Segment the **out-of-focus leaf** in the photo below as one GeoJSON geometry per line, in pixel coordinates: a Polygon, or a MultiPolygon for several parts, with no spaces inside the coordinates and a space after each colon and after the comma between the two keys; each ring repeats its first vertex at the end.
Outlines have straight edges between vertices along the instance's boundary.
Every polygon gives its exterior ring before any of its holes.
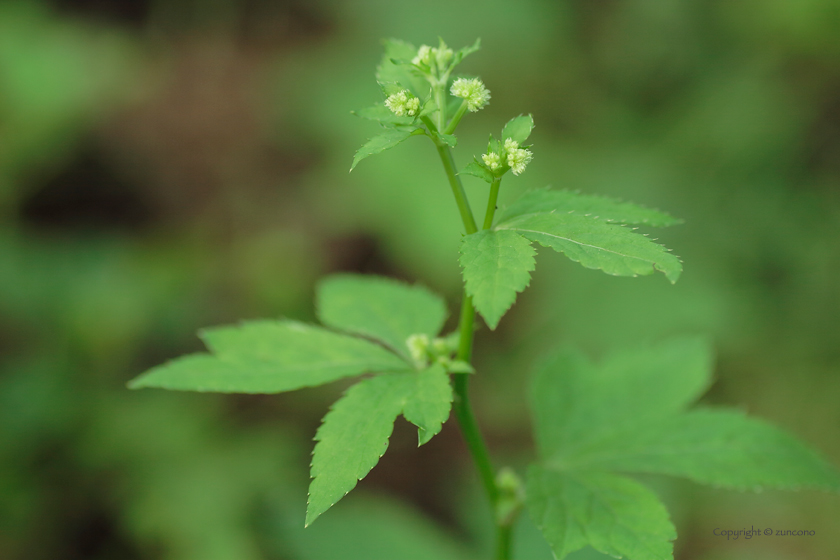
{"type": "Polygon", "coordinates": [[[350,170],[351,172],[359,162],[367,157],[384,151],[394,147],[421,129],[409,126],[390,129],[372,138],[360,148],[356,152],[350,170]]]}

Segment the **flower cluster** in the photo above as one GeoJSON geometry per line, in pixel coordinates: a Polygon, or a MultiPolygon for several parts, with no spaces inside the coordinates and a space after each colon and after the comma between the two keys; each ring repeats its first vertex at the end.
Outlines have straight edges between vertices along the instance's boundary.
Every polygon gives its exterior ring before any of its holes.
{"type": "Polygon", "coordinates": [[[518,142],[512,139],[506,139],[504,148],[507,155],[506,162],[516,176],[520,175],[524,170],[527,165],[533,158],[533,153],[529,150],[520,148],[518,142]]]}
{"type": "Polygon", "coordinates": [[[407,89],[401,91],[390,95],[385,102],[386,107],[398,116],[415,116],[419,110],[420,104],[420,100],[411,94],[407,89]]]}
{"type": "Polygon", "coordinates": [[[431,47],[427,45],[423,45],[419,47],[417,55],[412,59],[412,63],[416,65],[423,65],[431,67],[435,64],[441,73],[446,69],[453,56],[454,52],[441,41],[440,47],[431,47]]]}
{"type": "Polygon", "coordinates": [[[452,95],[467,101],[469,111],[476,112],[486,106],[491,97],[489,91],[481,80],[477,78],[472,79],[458,78],[453,83],[450,90],[452,95]]]}

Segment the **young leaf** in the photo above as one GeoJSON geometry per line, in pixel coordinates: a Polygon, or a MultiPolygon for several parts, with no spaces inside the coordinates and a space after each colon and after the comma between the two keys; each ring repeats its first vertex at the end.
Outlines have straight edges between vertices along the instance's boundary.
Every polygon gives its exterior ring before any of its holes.
{"type": "Polygon", "coordinates": [[[350,491],[376,464],[386,450],[396,417],[401,413],[418,427],[421,446],[440,430],[442,423],[448,418],[452,397],[448,376],[441,366],[434,365],[420,372],[397,373],[368,378],[351,387],[334,405],[324,418],[315,438],[317,442],[313,454],[306,523],[308,525],[350,491]]]}
{"type": "Polygon", "coordinates": [[[532,402],[535,418],[536,439],[542,456],[548,459],[560,451],[577,449],[616,433],[617,426],[630,431],[670,418],[696,400],[710,385],[713,359],[709,345],[701,338],[688,337],[671,339],[654,345],[642,345],[612,354],[596,365],[580,352],[566,347],[535,370],[532,385],[532,402]]]}
{"type": "Polygon", "coordinates": [[[409,90],[416,96],[424,99],[429,91],[429,82],[409,63],[417,54],[417,49],[410,44],[400,40],[390,39],[384,41],[385,50],[380,64],[377,68],[376,75],[377,81],[381,83],[396,83],[409,90]]]}
{"type": "Polygon", "coordinates": [[[564,457],[563,462],[581,469],[607,469],[629,472],[664,474],[684,477],[699,483],[742,490],[766,487],[789,489],[808,487],[840,491],[840,476],[834,468],[816,453],[790,435],[757,419],[750,418],[740,411],[724,410],[696,410],[678,416],[665,422],[653,423],[642,429],[626,430],[571,457],[564,457]]]}
{"type": "Polygon", "coordinates": [[[415,379],[415,385],[406,401],[403,410],[404,417],[418,428],[418,436],[419,446],[427,443],[432,437],[440,432],[442,425],[449,417],[453,395],[452,389],[447,372],[441,364],[433,364],[429,368],[414,375],[415,379]]]}
{"type": "Polygon", "coordinates": [[[676,537],[675,529],[670,521],[665,507],[653,493],[642,485],[627,478],[603,472],[585,472],[565,473],[536,465],[529,467],[526,489],[526,501],[531,517],[549,543],[556,558],[561,560],[571,553],[588,545],[605,554],[629,560],[673,560],[673,541],[676,537]]]}
{"type": "Polygon", "coordinates": [[[384,132],[374,137],[357,150],[350,170],[351,172],[361,160],[372,155],[382,152],[395,146],[403,141],[413,134],[421,130],[417,127],[400,127],[398,128],[388,129],[384,132]]]}
{"type": "Polygon", "coordinates": [[[454,55],[451,66],[452,69],[459,64],[465,57],[479,50],[480,48],[480,38],[478,38],[473,45],[459,49],[454,55]]]}
{"type": "Polygon", "coordinates": [[[157,387],[166,389],[234,393],[276,393],[321,385],[342,378],[370,372],[399,371],[410,369],[409,365],[394,354],[371,342],[291,321],[259,321],[232,327],[222,327],[203,331],[202,336],[214,355],[195,354],[182,357],[152,369],[131,382],[129,388],[157,387]]]}
{"type": "Polygon", "coordinates": [[[621,276],[651,275],[656,270],[662,271],[672,283],[676,282],[682,271],[682,263],[664,247],[655,243],[646,237],[622,226],[607,223],[583,215],[548,213],[527,215],[499,224],[495,229],[516,231],[531,240],[564,253],[572,260],[578,262],[587,268],[600,269],[609,274],[621,276]]]}
{"type": "Polygon", "coordinates": [[[534,125],[532,116],[530,115],[521,115],[510,120],[505,126],[502,133],[501,141],[503,144],[508,137],[521,145],[525,142],[530,135],[534,125]]]}
{"type": "Polygon", "coordinates": [[[316,298],[316,310],[319,320],[324,324],[337,329],[378,339],[408,359],[410,355],[406,342],[409,336],[416,334],[424,334],[431,338],[435,337],[442,327],[447,315],[445,302],[440,297],[419,285],[410,285],[383,277],[344,274],[331,276],[321,281],[318,286],[316,298]]]}
{"type": "Polygon", "coordinates": [[[383,105],[378,104],[371,107],[351,112],[355,115],[368,120],[374,120],[386,125],[409,125],[414,122],[415,118],[407,116],[400,117],[396,115],[383,105]]]}
{"type": "Polygon", "coordinates": [[[499,321],[515,300],[517,292],[523,291],[530,283],[530,272],[534,270],[536,253],[530,242],[520,235],[511,231],[499,231],[483,230],[464,237],[461,247],[460,262],[463,268],[463,275],[467,293],[473,297],[473,303],[491,329],[495,329],[499,321]]]}
{"type": "Polygon", "coordinates": [[[680,220],[660,211],[603,196],[585,195],[565,190],[551,190],[547,188],[529,191],[510,206],[502,211],[498,223],[503,224],[531,214],[555,212],[560,213],[572,212],[605,221],[621,224],[636,224],[654,227],[664,227],[682,223],[680,220]]]}
{"type": "Polygon", "coordinates": [[[495,177],[489,170],[476,160],[474,160],[461,170],[459,174],[464,175],[471,175],[479,178],[491,184],[495,177]]]}
{"type": "Polygon", "coordinates": [[[457,137],[453,135],[449,134],[445,134],[441,133],[440,136],[443,141],[450,147],[455,147],[457,144],[457,137]]]}

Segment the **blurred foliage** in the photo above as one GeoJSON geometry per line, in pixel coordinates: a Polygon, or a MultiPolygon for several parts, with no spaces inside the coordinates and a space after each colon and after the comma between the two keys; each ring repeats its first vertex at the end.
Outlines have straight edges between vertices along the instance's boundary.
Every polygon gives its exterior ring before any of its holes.
{"type": "MultiPolygon", "coordinates": [[[[535,114],[534,159],[524,176],[506,181],[499,202],[545,184],[620,197],[667,210],[687,222],[661,234],[685,261],[685,273],[676,287],[655,276],[625,282],[545,256],[531,286],[495,333],[483,328],[477,336],[475,402],[495,456],[520,466],[531,454],[524,379],[534,359],[569,340],[594,353],[678,333],[708,333],[719,349],[718,378],[708,402],[739,405],[796,433],[840,464],[840,329],[840,228],[840,2],[834,0],[707,2],[486,1],[409,3],[267,0],[94,2],[10,0],[0,3],[0,496],[0,559],[190,559],[471,558],[487,557],[486,506],[474,490],[474,475],[454,424],[420,451],[408,426],[398,426],[389,453],[353,496],[303,532],[308,455],[317,421],[342,387],[271,397],[127,392],[125,382],[151,365],[199,347],[195,329],[259,316],[311,320],[313,283],[323,274],[346,269],[421,280],[458,303],[458,215],[429,144],[414,139],[346,174],[354,151],[376,128],[348,114],[379,98],[372,76],[383,36],[430,44],[439,35],[458,48],[481,36],[483,48],[467,65],[494,92],[491,106],[463,122],[457,156],[464,166],[491,132],[520,112],[535,114]]],[[[730,494],[656,479],[678,527],[678,559],[834,558],[840,548],[838,499],[814,493],[730,494]],[[817,537],[727,542],[711,535],[714,528],[754,525],[815,529],[817,537]]],[[[550,558],[532,525],[522,519],[518,558],[550,558]]],[[[466,188],[478,205],[487,185],[467,177],[466,188]]]]}

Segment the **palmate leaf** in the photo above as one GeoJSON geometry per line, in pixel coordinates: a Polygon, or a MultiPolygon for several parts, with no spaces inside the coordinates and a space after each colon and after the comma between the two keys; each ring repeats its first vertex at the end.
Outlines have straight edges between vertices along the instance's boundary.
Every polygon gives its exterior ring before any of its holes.
{"type": "Polygon", "coordinates": [[[388,129],[371,139],[358,149],[354,157],[350,170],[351,172],[361,160],[394,147],[409,137],[414,134],[422,134],[422,130],[418,127],[407,126],[388,129]]]}
{"type": "Polygon", "coordinates": [[[182,357],[152,369],[129,383],[130,388],[150,387],[179,390],[237,393],[276,393],[321,385],[342,378],[370,372],[399,371],[410,369],[410,365],[396,355],[373,343],[357,338],[334,333],[321,328],[292,321],[257,321],[231,327],[222,327],[204,330],[201,334],[213,354],[195,354],[182,357]]]}
{"type": "Polygon", "coordinates": [[[662,271],[673,284],[682,272],[682,263],[664,247],[627,228],[585,216],[567,213],[540,213],[521,216],[499,224],[495,229],[515,231],[531,240],[564,253],[569,258],[588,268],[600,269],[609,274],[620,276],[632,276],[652,274],[656,270],[662,271]]]}
{"type": "MultiPolygon", "coordinates": [[[[702,483],[742,489],[815,487],[840,491],[840,474],[822,458],[787,434],[759,420],[748,418],[736,411],[698,409],[686,412],[686,408],[707,388],[711,377],[711,352],[705,342],[685,338],[614,354],[596,365],[580,353],[567,349],[537,370],[532,388],[535,427],[541,461],[528,472],[528,505],[559,560],[569,552],[587,544],[606,554],[620,554],[631,560],[655,560],[672,557],[663,554],[672,538],[664,536],[661,516],[645,519],[643,512],[652,512],[652,494],[631,491],[625,479],[622,503],[641,512],[633,534],[624,542],[640,542],[639,534],[658,535],[659,546],[617,548],[615,540],[603,540],[604,530],[609,524],[609,516],[583,515],[616,499],[617,477],[612,472],[678,475],[702,483]]],[[[625,523],[617,513],[613,520],[620,525],[625,523]]]]}
{"type": "Polygon", "coordinates": [[[423,371],[388,374],[366,379],[353,386],[334,405],[323,421],[317,433],[311,469],[312,481],[310,485],[306,522],[307,526],[350,491],[376,464],[386,450],[396,417],[401,414],[418,427],[421,445],[441,430],[442,424],[448,417],[453,396],[448,377],[442,366],[436,364],[423,371]]]}
{"type": "Polygon", "coordinates": [[[625,477],[601,472],[581,472],[567,473],[533,464],[528,473],[526,502],[533,520],[551,546],[556,558],[561,560],[567,555],[588,545],[601,552],[619,558],[634,560],[673,560],[673,541],[677,535],[664,506],[652,492],[642,485],[625,477]]]}
{"type": "Polygon", "coordinates": [[[442,298],[419,285],[413,286],[387,278],[347,274],[330,276],[319,284],[316,297],[316,310],[319,320],[325,325],[344,331],[378,339],[407,359],[411,357],[405,342],[412,334],[424,334],[431,338],[435,337],[442,327],[447,315],[446,305],[442,298]]]}
{"type": "Polygon", "coordinates": [[[585,195],[565,190],[551,190],[547,188],[529,191],[500,213],[498,221],[500,225],[524,216],[539,213],[565,213],[572,212],[609,222],[632,225],[644,225],[654,227],[664,227],[678,224],[682,222],[663,212],[632,203],[624,202],[604,196],[585,195]]]}
{"type": "Polygon", "coordinates": [[[513,231],[497,231],[483,230],[464,237],[461,247],[460,262],[463,268],[466,291],[473,299],[473,304],[482,315],[490,328],[495,329],[504,313],[509,309],[515,300],[517,293],[523,291],[530,283],[530,272],[534,270],[535,262],[535,251],[528,240],[513,231]]]}

